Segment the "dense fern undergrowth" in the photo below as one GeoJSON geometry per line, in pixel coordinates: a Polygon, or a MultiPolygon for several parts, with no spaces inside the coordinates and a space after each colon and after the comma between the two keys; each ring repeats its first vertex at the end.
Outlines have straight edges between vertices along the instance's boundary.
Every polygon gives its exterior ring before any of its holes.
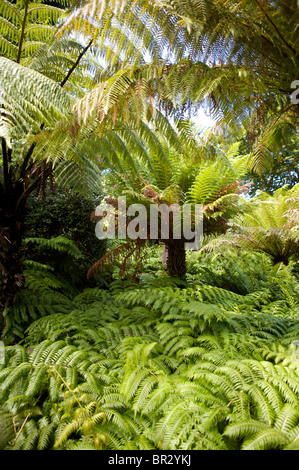
{"type": "Polygon", "coordinates": [[[6,312],[6,328],[2,339],[5,344],[5,362],[0,367],[0,448],[10,450],[86,449],[121,450],[146,449],[231,450],[299,449],[299,349],[298,298],[299,284],[295,265],[275,265],[263,254],[243,253],[238,255],[227,252],[225,256],[208,253],[189,255],[186,281],[177,281],[166,276],[161,270],[159,257],[148,258],[138,284],[116,278],[109,286],[88,288],[81,292],[74,292],[55,276],[48,267],[29,262],[27,266],[27,288],[20,293],[14,311],[6,312]]]}

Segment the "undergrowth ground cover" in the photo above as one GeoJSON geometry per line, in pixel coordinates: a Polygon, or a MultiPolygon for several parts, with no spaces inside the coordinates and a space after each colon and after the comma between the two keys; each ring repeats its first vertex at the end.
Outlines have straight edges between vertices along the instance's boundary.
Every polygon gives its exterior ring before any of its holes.
{"type": "Polygon", "coordinates": [[[5,362],[0,367],[0,447],[6,449],[38,450],[55,449],[77,449],[142,450],[153,449],[224,450],[299,449],[299,351],[298,298],[299,286],[295,266],[274,265],[265,254],[244,253],[240,255],[229,253],[223,255],[203,254],[189,256],[186,281],[171,279],[158,269],[160,259],[155,255],[148,259],[137,285],[126,279],[112,281],[109,288],[94,287],[75,293],[69,292],[45,269],[39,285],[36,265],[29,265],[27,273],[28,289],[21,292],[13,310],[6,313],[5,362]]]}

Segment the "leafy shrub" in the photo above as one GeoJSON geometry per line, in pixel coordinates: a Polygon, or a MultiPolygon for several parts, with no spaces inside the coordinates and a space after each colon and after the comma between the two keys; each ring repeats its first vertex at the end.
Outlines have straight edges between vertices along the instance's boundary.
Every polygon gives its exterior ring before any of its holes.
{"type": "Polygon", "coordinates": [[[28,258],[50,265],[54,268],[56,272],[67,272],[76,286],[85,287],[93,285],[87,282],[86,275],[88,270],[93,263],[106,252],[106,241],[97,239],[95,233],[95,224],[91,219],[91,215],[97,205],[97,201],[84,196],[70,190],[55,187],[51,190],[47,189],[45,199],[42,194],[30,196],[28,204],[28,212],[26,220],[26,237],[31,238],[51,238],[61,236],[73,241],[83,255],[79,260],[73,259],[71,265],[67,265],[64,258],[61,257],[59,253],[53,253],[53,250],[48,250],[46,246],[39,247],[35,246],[29,249],[28,258]]]}

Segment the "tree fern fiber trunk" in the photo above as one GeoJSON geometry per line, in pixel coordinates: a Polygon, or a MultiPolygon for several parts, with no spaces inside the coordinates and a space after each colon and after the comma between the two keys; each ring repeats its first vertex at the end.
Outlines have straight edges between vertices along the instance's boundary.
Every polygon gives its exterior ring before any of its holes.
{"type": "Polygon", "coordinates": [[[186,264],[186,259],[185,244],[184,240],[174,239],[164,241],[167,249],[167,256],[166,263],[168,274],[172,277],[177,277],[181,279],[184,277],[187,271],[186,264]]]}
{"type": "MultiPolygon", "coordinates": [[[[17,293],[24,284],[23,268],[23,264],[25,257],[25,249],[22,244],[24,229],[24,224],[26,212],[26,206],[22,205],[22,209],[18,209],[18,202],[20,197],[24,192],[24,188],[22,182],[11,182],[8,192],[0,188],[0,277],[1,281],[0,302],[0,306],[2,314],[5,308],[12,307],[17,293]]],[[[5,318],[2,316],[2,327],[5,327],[5,318]]]]}

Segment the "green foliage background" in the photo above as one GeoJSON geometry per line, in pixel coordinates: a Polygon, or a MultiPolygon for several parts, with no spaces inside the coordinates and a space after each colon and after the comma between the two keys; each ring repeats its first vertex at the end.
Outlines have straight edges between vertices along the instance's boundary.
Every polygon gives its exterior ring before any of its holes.
{"type": "Polygon", "coordinates": [[[56,254],[51,250],[40,247],[29,245],[27,258],[48,264],[54,268],[56,275],[59,273],[67,273],[76,288],[81,289],[88,286],[93,286],[92,281],[87,282],[87,272],[91,265],[93,263],[104,254],[107,248],[107,241],[98,239],[95,234],[95,222],[91,220],[91,215],[100,201],[100,196],[92,198],[75,192],[73,189],[60,188],[56,186],[52,189],[48,188],[45,195],[41,194],[33,195],[29,198],[26,221],[26,227],[25,234],[26,238],[36,237],[43,238],[50,238],[62,236],[72,240],[80,251],[83,256],[78,259],[71,258],[67,264],[67,258],[63,258],[60,253],[56,254]]]}

